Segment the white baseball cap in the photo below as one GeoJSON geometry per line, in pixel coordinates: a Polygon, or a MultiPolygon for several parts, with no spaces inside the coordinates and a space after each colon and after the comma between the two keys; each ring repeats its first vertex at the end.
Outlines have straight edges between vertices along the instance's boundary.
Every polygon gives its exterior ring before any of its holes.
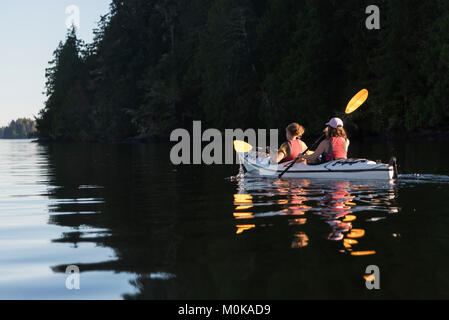
{"type": "Polygon", "coordinates": [[[336,128],[340,126],[341,127],[343,127],[343,121],[339,118],[333,118],[327,123],[325,124],[333,128],[336,128]]]}

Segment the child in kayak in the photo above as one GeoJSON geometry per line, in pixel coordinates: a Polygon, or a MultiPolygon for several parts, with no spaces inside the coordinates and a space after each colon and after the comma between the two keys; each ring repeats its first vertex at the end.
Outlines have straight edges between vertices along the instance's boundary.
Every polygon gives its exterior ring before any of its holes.
{"type": "Polygon", "coordinates": [[[318,147],[313,154],[309,155],[305,155],[301,158],[307,160],[307,164],[316,164],[322,162],[327,162],[339,159],[347,159],[347,155],[349,144],[349,140],[343,127],[343,121],[338,118],[333,118],[325,125],[327,126],[324,131],[326,135],[326,139],[322,141],[318,147]],[[321,160],[319,158],[321,155],[321,160]]]}
{"type": "Polygon", "coordinates": [[[278,151],[277,161],[278,163],[291,161],[297,159],[295,158],[307,149],[307,145],[301,140],[301,138],[305,131],[304,127],[296,123],[292,123],[286,127],[286,135],[287,141],[281,145],[278,151]]]}

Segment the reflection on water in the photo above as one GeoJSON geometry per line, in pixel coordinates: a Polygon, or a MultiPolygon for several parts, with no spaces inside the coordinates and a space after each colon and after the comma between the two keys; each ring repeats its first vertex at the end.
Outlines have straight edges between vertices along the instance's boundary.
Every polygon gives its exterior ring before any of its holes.
{"type": "MultiPolygon", "coordinates": [[[[398,144],[393,154],[409,155],[402,163],[402,178],[396,183],[329,181],[290,179],[277,180],[236,175],[235,166],[172,166],[169,161],[169,148],[166,144],[140,145],[57,144],[41,145],[24,141],[0,141],[0,298],[47,299],[256,299],[345,298],[449,298],[449,281],[445,275],[448,267],[449,179],[439,173],[449,174],[436,155],[425,152],[421,160],[398,144]],[[381,273],[381,290],[371,292],[365,288],[366,266],[378,265],[381,273]],[[65,286],[67,265],[78,265],[81,271],[81,291],[68,291],[65,286]],[[411,172],[429,172],[425,175],[407,174],[411,172]],[[426,171],[417,170],[418,165],[424,167],[426,171]]],[[[393,151],[381,146],[364,152],[364,156],[376,159],[388,159],[393,151]]]]}
{"type": "Polygon", "coordinates": [[[237,192],[234,196],[234,215],[236,222],[236,234],[241,234],[255,228],[268,228],[274,224],[268,222],[267,217],[286,216],[286,222],[291,228],[291,248],[303,248],[308,246],[314,239],[307,235],[307,221],[314,216],[319,218],[323,224],[329,227],[330,231],[321,237],[341,244],[340,252],[356,256],[374,255],[376,251],[363,245],[363,238],[366,234],[366,230],[357,227],[357,219],[364,219],[371,222],[376,222],[386,218],[390,214],[398,213],[400,209],[395,202],[396,194],[396,187],[394,182],[375,182],[371,181],[363,182],[338,181],[332,180],[326,181],[302,179],[290,179],[276,180],[247,176],[240,174],[230,179],[236,182],[237,192]],[[368,213],[370,217],[364,217],[368,213]]]}

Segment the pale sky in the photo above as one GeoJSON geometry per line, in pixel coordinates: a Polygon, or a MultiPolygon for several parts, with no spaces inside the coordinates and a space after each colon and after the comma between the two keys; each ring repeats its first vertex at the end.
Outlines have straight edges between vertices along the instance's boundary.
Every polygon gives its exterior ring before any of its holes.
{"type": "Polygon", "coordinates": [[[17,0],[11,1],[1,0],[0,6],[0,127],[5,126],[13,119],[24,117],[33,118],[42,109],[45,98],[43,94],[45,87],[45,69],[48,65],[48,61],[52,60],[52,55],[61,40],[65,39],[66,31],[66,21],[69,17],[65,9],[73,4],[79,8],[80,18],[78,37],[87,42],[92,42],[93,36],[93,30],[97,25],[101,15],[108,13],[111,0],[17,0]]]}

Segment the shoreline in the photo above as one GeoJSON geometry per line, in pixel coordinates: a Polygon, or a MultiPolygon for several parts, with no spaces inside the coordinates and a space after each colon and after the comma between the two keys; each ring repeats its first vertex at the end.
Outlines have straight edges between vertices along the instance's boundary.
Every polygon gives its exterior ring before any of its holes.
{"type": "Polygon", "coordinates": [[[30,142],[34,143],[48,144],[57,143],[75,143],[94,144],[98,143],[115,144],[141,144],[156,143],[169,142],[169,136],[164,136],[142,135],[131,137],[119,140],[89,140],[81,141],[83,140],[65,139],[39,138],[36,138],[30,142]]]}
{"type": "MultiPolygon", "coordinates": [[[[150,135],[137,135],[139,136],[130,137],[119,140],[95,140],[85,141],[69,139],[34,138],[20,139],[1,139],[4,140],[25,140],[34,139],[30,142],[43,144],[56,143],[97,143],[120,144],[142,144],[170,142],[170,136],[150,135]]],[[[449,140],[449,130],[440,130],[436,131],[426,131],[402,135],[397,134],[371,135],[363,134],[359,135],[357,140],[364,141],[377,142],[400,141],[445,141],[449,140]]],[[[309,139],[315,139],[318,137],[310,136],[309,139]]]]}

